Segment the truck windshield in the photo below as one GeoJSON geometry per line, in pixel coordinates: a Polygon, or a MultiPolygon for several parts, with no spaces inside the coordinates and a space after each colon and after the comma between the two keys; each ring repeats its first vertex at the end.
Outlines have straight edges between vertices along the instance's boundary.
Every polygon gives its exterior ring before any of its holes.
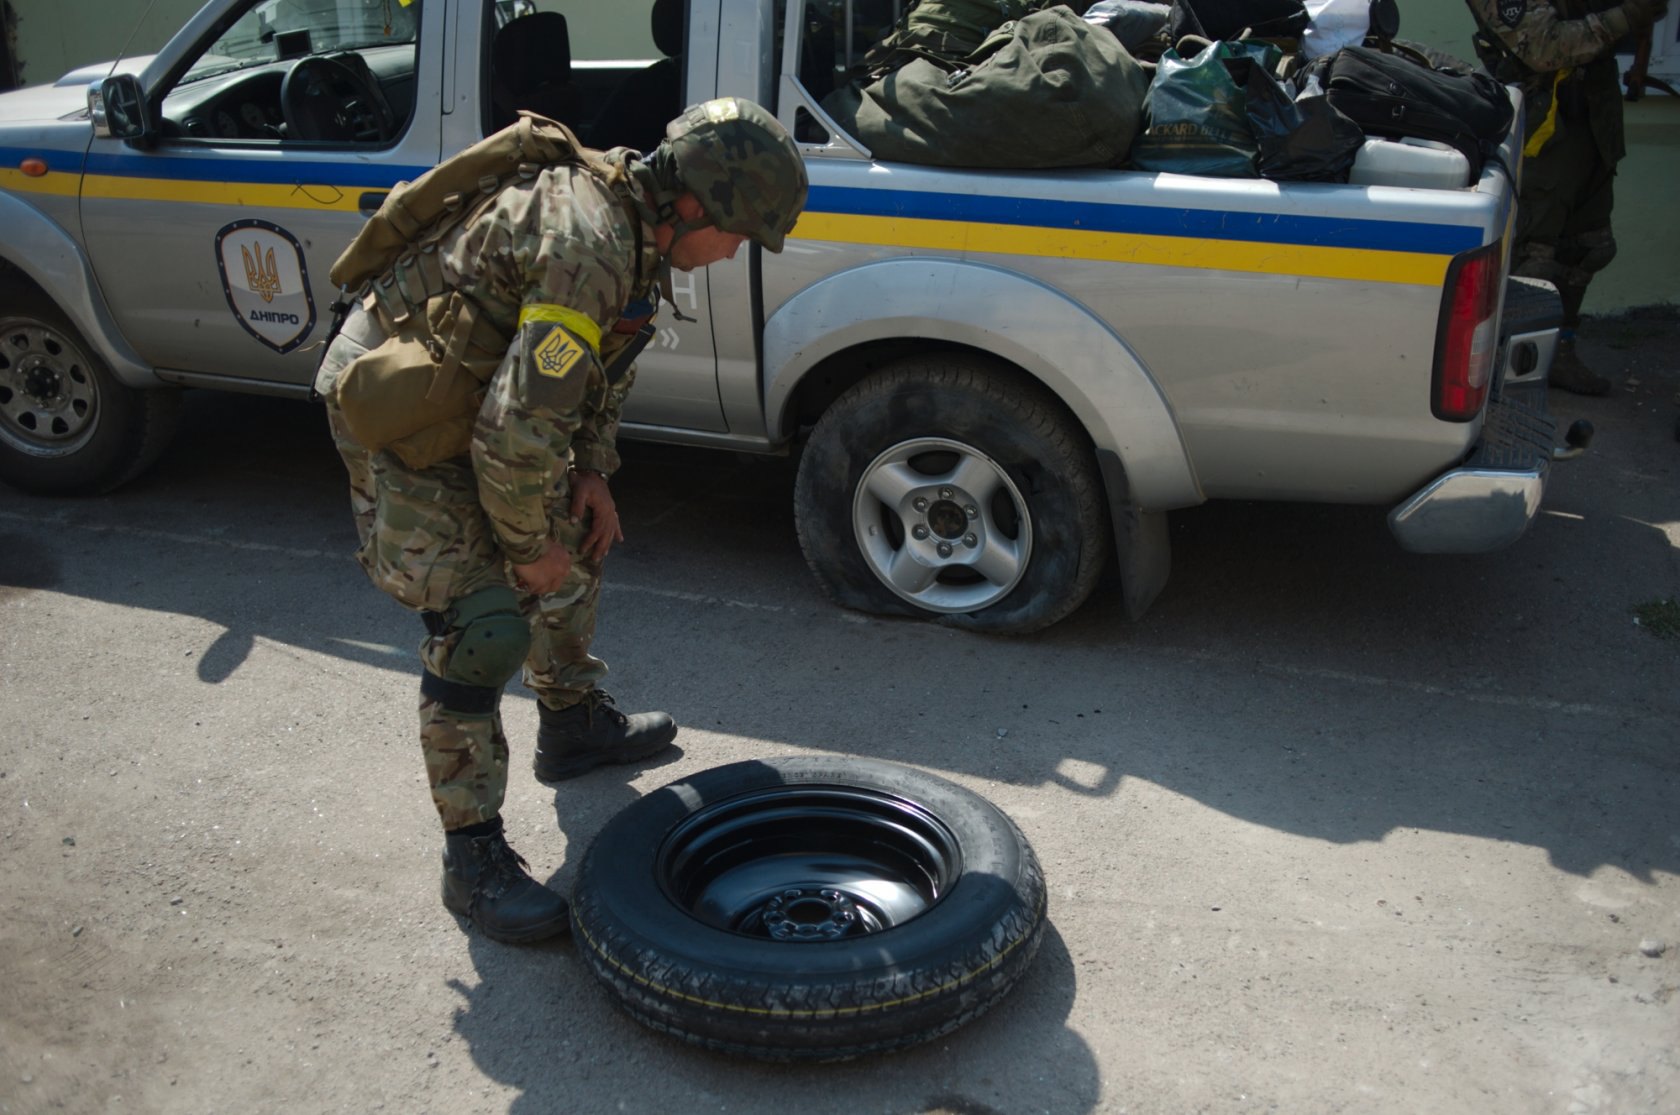
{"type": "Polygon", "coordinates": [[[242,15],[184,75],[184,83],[226,72],[312,54],[415,41],[423,0],[260,0],[242,15]]]}

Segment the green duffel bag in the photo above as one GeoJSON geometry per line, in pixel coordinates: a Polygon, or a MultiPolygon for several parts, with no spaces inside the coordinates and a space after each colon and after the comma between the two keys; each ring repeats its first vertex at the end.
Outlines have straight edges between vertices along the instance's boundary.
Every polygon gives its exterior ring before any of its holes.
{"type": "Polygon", "coordinates": [[[990,34],[1005,23],[1021,18],[1042,4],[1043,0],[920,0],[911,4],[891,33],[873,47],[865,59],[866,66],[875,73],[894,68],[918,57],[953,66],[980,48],[990,34]]]}
{"type": "Polygon", "coordinates": [[[1032,13],[999,28],[953,72],[920,57],[868,84],[843,86],[824,101],[825,108],[878,159],[922,164],[972,168],[1039,168],[1116,165],[1123,162],[1141,123],[1141,107],[1150,79],[1112,34],[1079,18],[1069,8],[1058,6],[1032,13]]]}

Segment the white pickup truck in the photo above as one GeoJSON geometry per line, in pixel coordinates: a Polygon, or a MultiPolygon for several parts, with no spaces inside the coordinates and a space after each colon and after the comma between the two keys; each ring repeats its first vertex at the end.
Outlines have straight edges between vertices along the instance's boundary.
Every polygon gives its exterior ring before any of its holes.
{"type": "Polygon", "coordinates": [[[998,632],[1032,631],[1070,613],[1116,560],[1129,613],[1141,614],[1168,578],[1167,512],[1220,498],[1383,504],[1399,545],[1422,552],[1478,552],[1514,542],[1537,512],[1554,449],[1544,389],[1555,337],[1555,292],[1506,278],[1519,133],[1475,180],[1431,188],[1204,178],[1106,169],[1006,172],[931,168],[875,160],[820,109],[830,85],[893,21],[893,0],[211,0],[160,52],[0,96],[0,481],[40,494],[107,490],[141,471],[164,446],[181,386],[305,395],[329,320],[328,266],[385,192],[529,108],[563,119],[594,146],[649,146],[684,104],[732,93],[772,106],[808,155],[810,203],[781,256],[755,252],[679,280],[676,297],[689,320],[667,320],[641,359],[624,435],[755,453],[800,452],[795,508],[801,543],[817,578],[842,605],[998,632]],[[648,30],[627,60],[622,26],[648,30]]]}

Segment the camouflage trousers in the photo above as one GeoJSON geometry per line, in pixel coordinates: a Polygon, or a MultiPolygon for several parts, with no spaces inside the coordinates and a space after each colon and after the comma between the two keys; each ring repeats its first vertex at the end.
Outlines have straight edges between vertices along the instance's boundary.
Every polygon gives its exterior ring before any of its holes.
{"type": "Polygon", "coordinates": [[[1563,303],[1565,328],[1576,327],[1583,303],[1591,279],[1616,256],[1616,244],[1612,230],[1615,166],[1605,162],[1592,131],[1583,122],[1564,128],[1537,154],[1524,160],[1512,268],[1513,274],[1550,281],[1558,287],[1563,303]]]}
{"type": "MultiPolygon", "coordinates": [[[[356,557],[374,585],[417,613],[446,614],[456,601],[493,585],[513,586],[508,562],[478,501],[476,478],[466,455],[420,470],[410,469],[389,452],[369,452],[351,436],[331,393],[337,376],[349,362],[384,338],[375,320],[357,308],[329,349],[314,384],[326,403],[330,432],[348,473],[351,505],[359,541],[356,557]]],[[[606,663],[590,654],[601,588],[601,565],[579,553],[587,525],[568,522],[570,493],[564,481],[548,498],[551,536],[566,545],[573,561],[570,574],[559,590],[541,596],[516,590],[520,610],[531,624],[531,647],[523,668],[522,680],[549,708],[560,709],[578,703],[607,673],[606,663]]],[[[488,716],[466,716],[448,712],[440,702],[422,695],[419,705],[420,739],[434,803],[446,832],[497,817],[505,796],[509,750],[498,709],[488,716]]],[[[446,676],[461,632],[432,620],[418,653],[423,668],[436,677],[446,676]]]]}

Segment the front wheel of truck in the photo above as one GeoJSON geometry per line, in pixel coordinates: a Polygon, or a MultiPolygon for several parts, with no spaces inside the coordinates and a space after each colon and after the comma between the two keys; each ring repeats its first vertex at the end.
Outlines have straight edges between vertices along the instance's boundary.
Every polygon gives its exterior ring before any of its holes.
{"type": "Polygon", "coordinates": [[[989,633],[1020,634],[1044,628],[1067,616],[1092,593],[1107,554],[1108,525],[1095,460],[1086,437],[1050,392],[978,358],[946,355],[903,359],[848,390],[826,411],[813,430],[800,461],[795,496],[797,531],[806,560],[829,595],[843,607],[877,614],[923,616],[954,627],[989,633]]]}
{"type": "Polygon", "coordinates": [[[0,294],[0,481],[25,492],[46,495],[80,495],[107,492],[135,476],[155,459],[167,443],[175,425],[178,392],[172,389],[138,390],[121,383],[57,308],[37,294],[0,294]]]}

